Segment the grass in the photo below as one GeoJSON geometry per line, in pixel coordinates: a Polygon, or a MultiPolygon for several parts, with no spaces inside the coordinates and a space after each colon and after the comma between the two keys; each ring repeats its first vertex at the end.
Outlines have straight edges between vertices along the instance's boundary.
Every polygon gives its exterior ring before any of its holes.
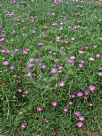
{"type": "Polygon", "coordinates": [[[0,133],[6,136],[77,136],[88,136],[92,132],[102,132],[102,95],[98,93],[102,88],[102,77],[97,75],[98,72],[102,72],[102,56],[101,58],[102,50],[102,14],[102,7],[93,3],[85,2],[86,3],[76,2],[70,2],[66,4],[66,2],[57,5],[53,5],[50,0],[45,1],[41,0],[37,1],[37,2],[29,0],[23,1],[25,0],[18,1],[14,4],[12,4],[7,0],[1,0],[0,3],[2,5],[0,9],[1,18],[0,33],[5,36],[5,40],[1,42],[0,70],[1,112],[1,124],[0,133]],[[74,114],[72,114],[76,111],[80,111],[85,118],[84,125],[81,129],[77,128],[75,124],[77,119],[74,114]],[[72,94],[82,90],[88,90],[90,93],[86,100],[82,97],[76,97],[70,100],[69,97],[72,94]],[[35,65],[31,68],[27,67],[30,58],[39,58],[38,62],[30,62],[35,65]],[[74,64],[69,64],[68,61],[71,56],[75,56],[76,58],[74,64]],[[57,72],[54,74],[50,73],[55,63],[57,67],[57,72]],[[85,62],[82,68],[77,67],[81,59],[85,62]],[[28,128],[21,129],[20,123],[26,123],[28,128]],[[90,84],[95,86],[95,91],[91,92],[89,89],[90,84]],[[52,107],[50,103],[54,101],[58,102],[58,106],[52,107]],[[43,112],[37,112],[35,108],[40,107],[43,109],[43,112]],[[8,17],[6,16],[8,12],[13,12],[14,15],[8,17]],[[75,103],[74,107],[67,104],[71,101],[75,103]],[[5,61],[9,61],[9,63],[6,67],[2,63],[5,61]],[[14,70],[10,70],[8,66],[12,66],[16,66],[14,70]],[[61,82],[64,82],[64,86],[60,87],[57,85],[61,82]],[[68,112],[66,113],[63,111],[64,107],[68,107],[68,112]],[[91,62],[87,59],[91,57],[95,59],[95,60],[91,62]],[[79,54],[79,50],[85,51],[83,55],[79,54]],[[80,26],[80,28],[76,30],[72,30],[76,26],[80,26]],[[56,38],[58,36],[62,36],[57,43],[56,38]],[[43,43],[42,47],[37,46],[39,42],[43,43]],[[63,66],[62,70],[58,70],[58,66],[63,66]],[[29,77],[26,75],[29,73],[34,75],[29,77]],[[20,94],[17,89],[21,89],[22,91],[20,94]],[[45,37],[41,32],[46,32],[45,37]],[[8,53],[4,50],[8,49],[10,51],[8,53]],[[98,59],[96,56],[98,53],[100,56],[98,59]],[[45,68],[41,68],[42,64],[44,64],[45,68]],[[48,119],[48,123],[44,123],[46,119],[48,119]],[[36,16],[35,19],[30,16],[36,16]],[[68,43],[64,44],[66,39],[68,43]],[[14,51],[19,48],[18,52],[14,51]],[[88,106],[92,103],[92,107],[88,106]],[[77,13],[80,13],[78,17],[77,13]],[[97,44],[97,47],[93,46],[97,44]]]}

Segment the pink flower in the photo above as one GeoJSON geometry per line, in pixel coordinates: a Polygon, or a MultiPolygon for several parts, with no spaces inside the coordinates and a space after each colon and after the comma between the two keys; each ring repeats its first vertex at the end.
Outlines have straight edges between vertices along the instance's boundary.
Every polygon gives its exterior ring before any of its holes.
{"type": "Polygon", "coordinates": [[[76,125],[78,128],[82,128],[83,126],[83,122],[80,121],[76,123],[76,125]]]}
{"type": "Polygon", "coordinates": [[[2,65],[6,66],[10,63],[8,61],[4,61],[2,64],[2,65]]]}
{"type": "Polygon", "coordinates": [[[79,68],[83,68],[83,64],[79,63],[78,66],[79,68]]]}
{"type": "Polygon", "coordinates": [[[9,68],[10,70],[14,70],[15,68],[15,66],[10,66],[9,68]]]}
{"type": "Polygon", "coordinates": [[[46,65],[44,64],[40,64],[41,69],[45,69],[46,67],[46,65]]]}
{"type": "Polygon", "coordinates": [[[83,91],[84,95],[88,96],[89,94],[89,92],[87,91],[83,91]]]}
{"type": "Polygon", "coordinates": [[[21,123],[20,128],[22,129],[26,129],[27,128],[27,124],[25,123],[21,123]]]}
{"type": "Polygon", "coordinates": [[[100,54],[96,54],[96,58],[100,58],[101,55],[100,54]]]}
{"type": "Polygon", "coordinates": [[[84,61],[82,60],[80,60],[80,64],[84,64],[84,61]]]}
{"type": "Polygon", "coordinates": [[[80,111],[76,111],[75,113],[74,111],[74,115],[78,117],[81,116],[81,112],[80,111]]]}
{"type": "Polygon", "coordinates": [[[70,59],[69,58],[68,63],[73,64],[74,62],[75,61],[70,59]]]}
{"type": "Polygon", "coordinates": [[[3,42],[5,40],[5,36],[4,35],[0,35],[0,42],[3,42]]]}
{"type": "Polygon", "coordinates": [[[66,21],[67,19],[66,15],[65,17],[64,15],[63,20],[66,21]]]}
{"type": "Polygon", "coordinates": [[[100,89],[99,94],[102,94],[102,90],[101,91],[100,89]]]}
{"type": "Polygon", "coordinates": [[[68,104],[71,106],[75,105],[74,104],[74,102],[70,101],[68,104]]]}
{"type": "Polygon", "coordinates": [[[15,78],[18,76],[15,74],[12,76],[15,78]]]}
{"type": "Polygon", "coordinates": [[[51,103],[52,107],[54,107],[58,106],[58,102],[54,102],[56,101],[52,102],[51,103]]]}
{"type": "Polygon", "coordinates": [[[75,60],[76,57],[74,56],[72,56],[68,59],[73,60],[75,60]]]}
{"type": "Polygon", "coordinates": [[[97,76],[98,74],[98,76],[102,76],[102,72],[98,72],[97,76]]]}
{"type": "Polygon", "coordinates": [[[90,91],[94,91],[96,87],[92,85],[90,85],[89,88],[90,91]]]}
{"type": "Polygon", "coordinates": [[[57,36],[56,39],[57,43],[58,42],[61,40],[61,36],[57,36]]]}
{"type": "Polygon", "coordinates": [[[8,12],[6,15],[6,17],[11,17],[15,14],[12,12],[8,12]]]}
{"type": "Polygon", "coordinates": [[[30,16],[30,20],[33,21],[38,17],[36,16],[30,16]]]}
{"type": "Polygon", "coordinates": [[[95,48],[97,48],[97,45],[92,46],[95,48]]]}
{"type": "Polygon", "coordinates": [[[68,109],[65,107],[63,111],[66,112],[68,112],[68,109]]]}
{"type": "Polygon", "coordinates": [[[42,36],[46,36],[46,32],[42,32],[42,36]]]}
{"type": "Polygon", "coordinates": [[[64,87],[65,83],[63,81],[59,83],[59,87],[64,87]]]}
{"type": "Polygon", "coordinates": [[[44,44],[41,42],[39,42],[38,45],[40,47],[42,47],[44,44]]]}
{"type": "Polygon", "coordinates": [[[81,92],[78,92],[76,93],[77,97],[82,97],[84,95],[83,92],[79,91],[81,92]]]}
{"type": "Polygon", "coordinates": [[[48,118],[47,120],[46,118],[44,121],[45,124],[48,124],[49,122],[48,118]]]}
{"type": "Polygon", "coordinates": [[[32,77],[32,73],[30,72],[25,76],[32,77]]]}
{"type": "Polygon", "coordinates": [[[79,120],[82,121],[84,121],[85,120],[83,116],[79,116],[79,120]]]}
{"type": "Polygon", "coordinates": [[[70,95],[69,98],[75,98],[76,96],[74,93],[70,95]]]}
{"type": "Polygon", "coordinates": [[[56,74],[57,70],[56,68],[53,68],[51,72],[52,74],[56,74]]]}
{"type": "Polygon", "coordinates": [[[57,69],[62,70],[63,66],[61,65],[57,67],[59,68],[57,69]]]}
{"type": "Polygon", "coordinates": [[[79,54],[84,54],[84,51],[80,50],[79,49],[79,54]]]}
{"type": "Polygon", "coordinates": [[[17,52],[20,50],[17,48],[15,48],[14,51],[17,52]]]}
{"type": "Polygon", "coordinates": [[[32,62],[34,61],[34,58],[30,58],[29,61],[32,62]]]}
{"type": "Polygon", "coordinates": [[[44,110],[40,107],[37,107],[36,110],[39,114],[40,113],[44,110]]]}
{"type": "Polygon", "coordinates": [[[92,62],[96,59],[93,58],[91,56],[88,60],[92,62]]]}
{"type": "Polygon", "coordinates": [[[22,53],[23,55],[27,55],[28,53],[28,49],[23,49],[22,53]]]}
{"type": "Polygon", "coordinates": [[[20,89],[18,89],[18,93],[21,93],[23,91],[20,89]]]}
{"type": "Polygon", "coordinates": [[[66,40],[64,40],[64,44],[68,44],[68,41],[66,40]]]}
{"type": "Polygon", "coordinates": [[[30,64],[32,63],[26,65],[28,66],[26,67],[30,68],[34,66],[34,64],[30,64]]]}

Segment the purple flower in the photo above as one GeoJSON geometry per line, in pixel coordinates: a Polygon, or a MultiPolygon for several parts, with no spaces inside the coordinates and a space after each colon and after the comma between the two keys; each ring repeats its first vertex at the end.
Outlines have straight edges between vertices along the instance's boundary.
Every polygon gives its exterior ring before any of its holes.
{"type": "Polygon", "coordinates": [[[79,54],[84,54],[84,51],[80,50],[79,49],[79,54]]]}
{"type": "Polygon", "coordinates": [[[68,61],[68,63],[73,64],[76,58],[75,56],[71,56],[68,61]]]}
{"type": "Polygon", "coordinates": [[[90,91],[94,91],[96,87],[94,85],[90,85],[89,88],[90,91]]]}
{"type": "Polygon", "coordinates": [[[68,41],[66,40],[64,40],[64,44],[68,44],[68,41]]]}
{"type": "Polygon", "coordinates": [[[12,76],[15,78],[18,76],[15,74],[12,76]]]}
{"type": "Polygon", "coordinates": [[[47,120],[46,118],[44,121],[45,124],[48,124],[49,122],[48,118],[47,120]]]}
{"type": "Polygon", "coordinates": [[[83,91],[84,95],[88,96],[89,94],[89,92],[87,91],[83,91]]]}
{"type": "Polygon", "coordinates": [[[40,113],[44,110],[40,107],[37,107],[36,110],[39,114],[40,113]]]}
{"type": "Polygon", "coordinates": [[[74,111],[74,115],[77,117],[81,116],[81,112],[80,111],[76,111],[75,113],[74,111]]]}
{"type": "Polygon", "coordinates": [[[26,66],[29,68],[30,68],[34,66],[34,64],[31,64],[31,63],[26,66]]]}
{"type": "Polygon", "coordinates": [[[3,50],[0,51],[3,53],[7,53],[11,52],[7,49],[3,50]]]}
{"type": "Polygon", "coordinates": [[[22,92],[22,89],[18,89],[17,92],[20,93],[22,92]]]}
{"type": "Polygon", "coordinates": [[[101,91],[100,89],[99,94],[102,94],[102,90],[101,91]]]}
{"type": "Polygon", "coordinates": [[[2,65],[6,66],[10,63],[8,61],[4,61],[2,64],[2,65]]]}
{"type": "Polygon", "coordinates": [[[82,91],[78,92],[76,94],[77,97],[82,97],[84,95],[82,91]]]}
{"type": "Polygon", "coordinates": [[[76,57],[74,56],[72,56],[68,59],[73,60],[75,60],[76,57]]]}
{"type": "Polygon", "coordinates": [[[75,61],[70,59],[69,58],[68,63],[73,64],[74,62],[75,61]]]}
{"type": "Polygon", "coordinates": [[[42,61],[40,58],[34,58],[34,62],[37,62],[38,63],[42,61]]]}
{"type": "Polygon", "coordinates": [[[61,65],[57,67],[59,68],[57,69],[62,70],[63,66],[64,65],[61,65]]]}
{"type": "Polygon", "coordinates": [[[56,74],[57,70],[56,68],[53,68],[51,72],[52,74],[56,74]]]}
{"type": "Polygon", "coordinates": [[[6,17],[11,17],[15,14],[12,12],[8,12],[6,15],[6,17]]]}
{"type": "Polygon", "coordinates": [[[83,64],[81,63],[79,63],[78,66],[79,68],[83,68],[83,64]]]}
{"type": "Polygon", "coordinates": [[[17,48],[15,48],[14,51],[17,52],[20,50],[17,48]]]}
{"type": "Polygon", "coordinates": [[[58,42],[61,40],[61,36],[57,36],[56,39],[57,43],[58,42]]]}
{"type": "Polygon", "coordinates": [[[45,69],[46,67],[46,65],[44,64],[40,64],[41,69],[45,69]]]}
{"type": "Polygon", "coordinates": [[[28,53],[28,49],[23,49],[22,53],[23,55],[27,55],[28,53]]]}
{"type": "Polygon", "coordinates": [[[101,55],[100,54],[96,54],[96,58],[100,58],[101,55]]]}
{"type": "Polygon", "coordinates": [[[98,74],[98,76],[102,76],[102,72],[98,72],[97,76],[98,74]]]}
{"type": "Polygon", "coordinates": [[[4,35],[0,35],[0,42],[3,42],[5,40],[5,36],[4,35]]]}
{"type": "Polygon", "coordinates": [[[42,36],[46,36],[46,32],[42,32],[42,36]]]}
{"type": "Polygon", "coordinates": [[[65,83],[63,82],[64,81],[60,82],[58,86],[60,87],[64,87],[65,83]]]}
{"type": "Polygon", "coordinates": [[[78,128],[82,128],[83,126],[83,122],[79,121],[76,123],[76,125],[78,128]]]}
{"type": "Polygon", "coordinates": [[[9,68],[10,70],[14,70],[15,68],[15,66],[10,66],[9,68]]]}
{"type": "Polygon", "coordinates": [[[32,73],[30,72],[25,76],[32,77],[32,73]]]}
{"type": "Polygon", "coordinates": [[[41,42],[39,42],[38,45],[39,47],[43,47],[44,44],[41,42]]]}
{"type": "Polygon", "coordinates": [[[38,17],[36,16],[30,16],[30,20],[33,21],[38,17]]]}
{"type": "Polygon", "coordinates": [[[71,101],[70,100],[68,104],[71,106],[75,105],[73,104],[75,103],[71,101]]]}
{"type": "Polygon", "coordinates": [[[97,48],[97,45],[92,46],[95,48],[97,48]]]}
{"type": "Polygon", "coordinates": [[[77,118],[81,121],[84,121],[85,120],[83,116],[79,116],[79,118],[77,118]]]}
{"type": "Polygon", "coordinates": [[[22,129],[26,129],[27,128],[27,124],[25,123],[21,123],[20,128],[22,129]]]}
{"type": "Polygon", "coordinates": [[[34,61],[34,58],[30,58],[29,61],[32,62],[34,61]]]}
{"type": "Polygon", "coordinates": [[[68,108],[65,107],[63,111],[66,112],[68,112],[68,108]]]}
{"type": "Polygon", "coordinates": [[[82,60],[80,60],[80,64],[84,64],[84,61],[82,60]]]}
{"type": "Polygon", "coordinates": [[[95,60],[93,57],[90,57],[88,60],[92,62],[95,60]]]}
{"type": "Polygon", "coordinates": [[[52,107],[54,107],[58,106],[58,102],[52,101],[54,102],[51,102],[52,107]]]}

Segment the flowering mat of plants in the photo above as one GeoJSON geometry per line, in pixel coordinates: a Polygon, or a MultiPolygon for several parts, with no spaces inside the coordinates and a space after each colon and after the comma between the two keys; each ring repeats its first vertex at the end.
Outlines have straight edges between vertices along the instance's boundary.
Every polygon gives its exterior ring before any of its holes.
{"type": "Polygon", "coordinates": [[[42,0],[35,1],[27,0],[0,0],[0,15],[1,19],[0,30],[0,98],[1,108],[0,112],[1,124],[0,133],[6,136],[78,136],[101,136],[102,128],[102,6],[87,2],[68,2],[68,1],[58,4],[54,4],[49,0],[46,1],[42,0]]]}

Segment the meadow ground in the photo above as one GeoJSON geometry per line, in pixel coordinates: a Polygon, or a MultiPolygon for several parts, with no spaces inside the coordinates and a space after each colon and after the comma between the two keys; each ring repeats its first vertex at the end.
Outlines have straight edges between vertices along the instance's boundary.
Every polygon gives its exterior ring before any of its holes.
{"type": "Polygon", "coordinates": [[[6,136],[78,136],[101,136],[102,130],[102,6],[94,3],[86,2],[64,2],[60,4],[54,4],[54,6],[50,0],[45,1],[43,0],[34,1],[28,0],[0,0],[0,18],[1,16],[0,25],[0,101],[1,107],[0,116],[1,124],[0,133],[6,136]]]}

